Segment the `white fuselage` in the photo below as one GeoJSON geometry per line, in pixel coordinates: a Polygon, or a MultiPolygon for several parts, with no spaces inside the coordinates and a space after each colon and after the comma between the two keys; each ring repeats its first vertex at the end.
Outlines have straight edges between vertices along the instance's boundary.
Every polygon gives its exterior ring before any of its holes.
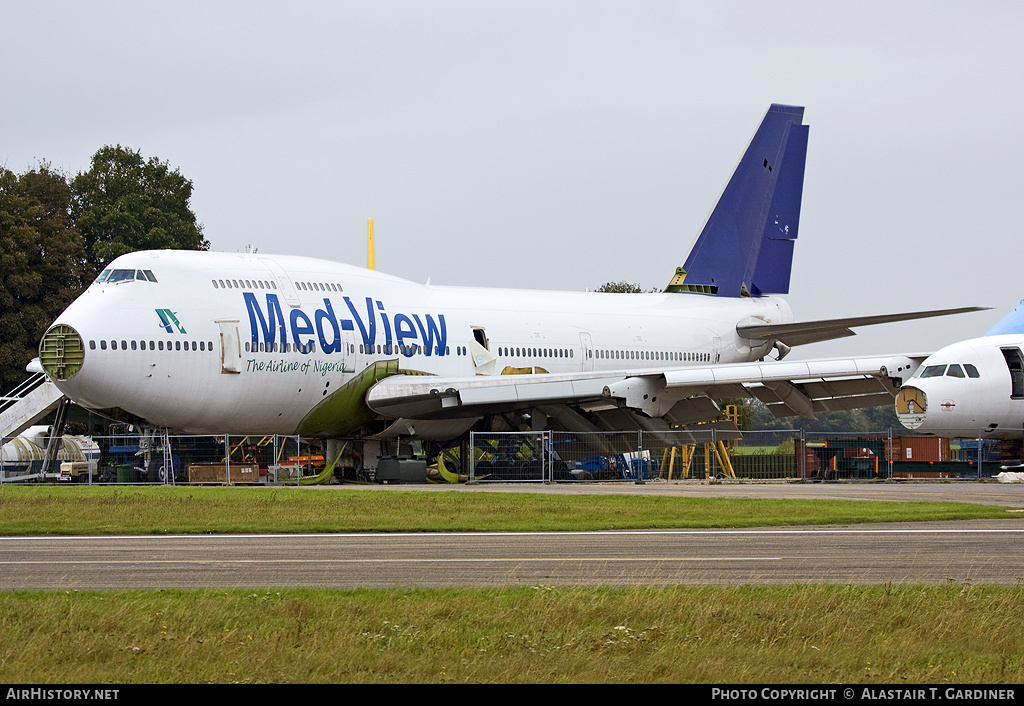
{"type": "Polygon", "coordinates": [[[897,415],[904,426],[914,431],[948,437],[962,437],[1021,438],[1024,421],[1024,373],[1017,364],[1024,356],[1024,335],[1010,334],[984,337],[959,342],[946,347],[927,358],[897,396],[896,407],[897,415]]]}
{"type": "Polygon", "coordinates": [[[93,283],[54,323],[72,327],[81,336],[84,353],[80,371],[57,386],[80,405],[97,410],[120,409],[156,426],[196,433],[294,433],[309,411],[374,361],[398,359],[401,369],[451,377],[499,374],[527,368],[550,373],[676,367],[750,361],[764,357],[771,343],[750,341],[735,334],[738,322],[786,323],[793,319],[788,305],[781,298],[721,298],[691,294],[609,294],[469,288],[422,285],[358,267],[305,257],[171,251],[150,251],[123,255],[108,266],[109,272],[138,272],[136,279],[93,283]]]}

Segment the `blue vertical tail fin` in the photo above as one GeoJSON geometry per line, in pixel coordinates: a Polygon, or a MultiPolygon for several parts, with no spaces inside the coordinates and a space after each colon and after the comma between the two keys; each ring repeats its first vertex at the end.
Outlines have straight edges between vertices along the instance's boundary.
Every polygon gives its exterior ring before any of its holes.
{"type": "Polygon", "coordinates": [[[803,108],[773,104],[767,112],[683,264],[677,271],[665,291],[686,291],[730,297],[788,293],[794,245],[798,230],[808,133],[808,126],[802,124],[803,108]]]}
{"type": "Polygon", "coordinates": [[[1012,311],[997,322],[984,336],[989,336],[1009,334],[1019,334],[1024,333],[1024,301],[1021,301],[1012,311]]]}

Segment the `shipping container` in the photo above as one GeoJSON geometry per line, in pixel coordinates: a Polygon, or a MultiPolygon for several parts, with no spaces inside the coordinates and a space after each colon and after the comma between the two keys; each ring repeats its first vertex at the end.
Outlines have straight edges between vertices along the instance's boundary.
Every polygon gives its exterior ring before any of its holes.
{"type": "Polygon", "coordinates": [[[888,460],[893,463],[904,462],[945,462],[951,460],[950,449],[950,442],[948,438],[928,436],[904,436],[902,437],[893,437],[891,449],[889,449],[888,460]]]}

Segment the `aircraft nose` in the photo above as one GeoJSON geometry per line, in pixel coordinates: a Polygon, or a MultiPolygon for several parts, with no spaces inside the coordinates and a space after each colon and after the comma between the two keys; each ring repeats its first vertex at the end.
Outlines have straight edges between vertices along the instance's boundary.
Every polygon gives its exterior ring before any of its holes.
{"type": "Polygon", "coordinates": [[[73,328],[65,324],[56,324],[45,333],[40,343],[40,363],[43,369],[50,378],[56,381],[66,381],[75,376],[81,369],[84,359],[84,345],[80,334],[73,328]]]}
{"type": "Polygon", "coordinates": [[[903,426],[911,430],[918,429],[925,421],[927,410],[927,396],[923,390],[912,386],[906,386],[901,389],[896,398],[896,415],[903,426]]]}

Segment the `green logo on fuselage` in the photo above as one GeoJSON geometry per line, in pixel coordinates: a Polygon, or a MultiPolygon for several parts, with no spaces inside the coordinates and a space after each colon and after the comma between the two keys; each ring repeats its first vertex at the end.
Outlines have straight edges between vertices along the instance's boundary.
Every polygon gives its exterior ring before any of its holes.
{"type": "Polygon", "coordinates": [[[168,334],[174,332],[173,328],[176,327],[178,331],[183,334],[187,334],[185,330],[174,314],[170,309],[155,309],[156,312],[160,318],[161,324],[168,334]]]}

